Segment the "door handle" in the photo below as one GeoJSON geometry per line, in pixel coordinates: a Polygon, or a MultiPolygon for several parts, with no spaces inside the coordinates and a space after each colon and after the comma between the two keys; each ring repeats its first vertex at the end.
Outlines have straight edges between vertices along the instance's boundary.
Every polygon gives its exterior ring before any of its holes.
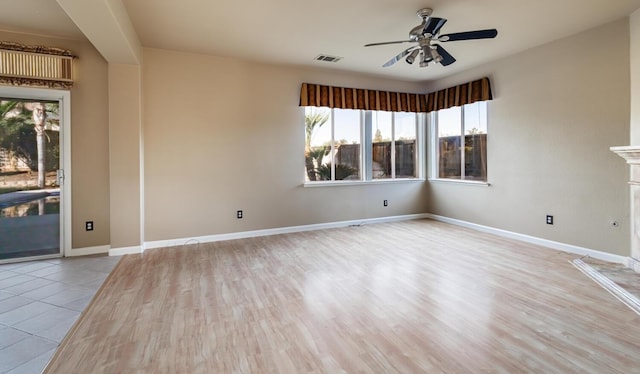
{"type": "Polygon", "coordinates": [[[56,175],[57,185],[60,186],[63,184],[65,178],[64,171],[63,169],[59,169],[56,171],[56,175]]]}

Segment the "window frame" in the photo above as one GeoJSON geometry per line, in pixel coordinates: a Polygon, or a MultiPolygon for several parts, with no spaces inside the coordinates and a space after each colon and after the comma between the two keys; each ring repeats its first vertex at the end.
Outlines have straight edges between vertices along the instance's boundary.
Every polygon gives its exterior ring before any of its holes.
{"type": "Polygon", "coordinates": [[[465,153],[464,149],[465,141],[465,107],[472,105],[484,105],[484,120],[487,128],[486,133],[488,139],[489,131],[489,122],[488,105],[487,101],[478,101],[473,103],[460,106],[460,128],[461,132],[460,139],[460,158],[461,176],[459,179],[453,178],[439,178],[440,151],[439,138],[438,117],[439,111],[432,111],[428,117],[429,124],[428,129],[429,158],[428,163],[428,178],[429,182],[434,182],[455,183],[473,185],[490,186],[488,170],[488,163],[485,172],[486,180],[466,179],[465,170],[465,153]]]}
{"type": "MultiPolygon", "coordinates": [[[[359,120],[360,130],[360,178],[348,180],[335,180],[335,154],[331,154],[331,180],[309,181],[306,177],[306,165],[304,172],[305,175],[303,185],[306,187],[316,187],[336,185],[354,185],[377,184],[411,182],[420,181],[425,181],[426,169],[426,141],[427,139],[425,130],[427,121],[425,113],[414,113],[415,119],[416,149],[414,153],[415,176],[407,178],[399,178],[396,176],[395,153],[395,112],[391,112],[392,121],[391,160],[392,177],[388,178],[373,178],[373,121],[372,119],[374,110],[351,109],[345,109],[357,111],[359,120]]],[[[328,123],[331,125],[331,148],[332,150],[336,142],[335,135],[335,120],[334,114],[335,108],[327,108],[330,112],[330,119],[328,123]]],[[[309,107],[302,107],[304,114],[309,107]]]]}

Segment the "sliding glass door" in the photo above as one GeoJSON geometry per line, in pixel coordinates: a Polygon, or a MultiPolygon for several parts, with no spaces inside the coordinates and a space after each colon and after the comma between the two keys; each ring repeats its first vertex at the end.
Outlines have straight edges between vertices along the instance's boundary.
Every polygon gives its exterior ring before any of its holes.
{"type": "Polygon", "coordinates": [[[60,185],[63,175],[60,165],[62,144],[61,102],[56,100],[37,99],[14,97],[0,97],[0,262],[11,262],[20,259],[28,259],[61,256],[62,252],[61,239],[61,196],[60,185]]]}

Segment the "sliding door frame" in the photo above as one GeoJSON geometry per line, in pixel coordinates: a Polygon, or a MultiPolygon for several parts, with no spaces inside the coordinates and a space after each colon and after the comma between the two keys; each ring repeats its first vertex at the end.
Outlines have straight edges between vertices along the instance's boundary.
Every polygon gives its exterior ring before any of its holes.
{"type": "Polygon", "coordinates": [[[72,238],[71,169],[71,95],[69,90],[62,90],[39,88],[4,86],[0,86],[0,97],[4,98],[34,100],[58,101],[59,105],[59,112],[61,127],[60,147],[61,147],[59,168],[63,170],[64,177],[59,187],[61,200],[60,207],[60,252],[57,254],[2,260],[0,263],[7,263],[27,260],[32,260],[62,257],[69,253],[72,247],[72,238]]]}

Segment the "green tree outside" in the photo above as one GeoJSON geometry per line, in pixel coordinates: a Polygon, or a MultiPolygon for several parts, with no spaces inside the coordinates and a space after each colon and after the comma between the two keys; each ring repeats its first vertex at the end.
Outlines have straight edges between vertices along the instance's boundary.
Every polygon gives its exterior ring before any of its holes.
{"type": "Polygon", "coordinates": [[[0,147],[6,151],[10,158],[14,158],[27,165],[31,172],[38,172],[38,187],[42,188],[46,187],[46,172],[57,170],[59,163],[59,132],[51,129],[58,126],[58,103],[36,102],[31,102],[16,100],[0,100],[0,147]]]}

